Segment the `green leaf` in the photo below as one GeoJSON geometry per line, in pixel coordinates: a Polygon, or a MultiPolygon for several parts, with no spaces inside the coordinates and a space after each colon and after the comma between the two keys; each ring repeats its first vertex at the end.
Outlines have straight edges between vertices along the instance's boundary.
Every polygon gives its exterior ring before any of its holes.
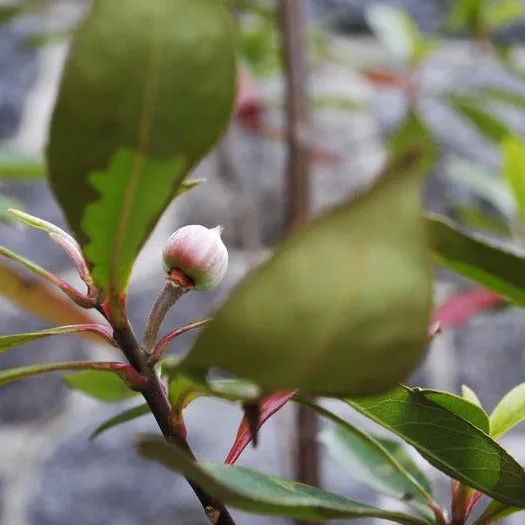
{"type": "Polygon", "coordinates": [[[0,336],[0,353],[6,352],[18,346],[28,343],[32,341],[51,336],[65,334],[84,332],[96,333],[107,339],[111,339],[110,332],[101,325],[90,324],[88,325],[76,325],[64,326],[41,330],[36,332],[32,332],[0,336]]]}
{"type": "Polygon", "coordinates": [[[480,408],[483,409],[482,403],[477,395],[471,388],[466,385],[462,385],[461,387],[462,393],[462,397],[467,400],[476,405],[480,408]]]}
{"type": "Polygon", "coordinates": [[[0,178],[8,178],[21,180],[39,178],[43,178],[46,172],[44,164],[42,159],[37,158],[25,155],[8,150],[0,149],[0,178]]]}
{"type": "Polygon", "coordinates": [[[475,99],[480,98],[485,99],[489,99],[493,101],[508,104],[517,108],[525,109],[525,95],[518,92],[494,88],[487,88],[483,89],[478,89],[470,95],[475,99]]]}
{"type": "Polygon", "coordinates": [[[500,437],[525,419],[525,383],[522,383],[511,390],[503,397],[495,408],[490,417],[490,434],[495,439],[500,437]]]}
{"type": "Polygon", "coordinates": [[[63,379],[70,388],[77,390],[100,401],[107,402],[119,402],[129,399],[138,395],[138,393],[130,389],[122,379],[122,378],[115,374],[107,371],[93,370],[86,370],[81,372],[64,376],[63,379]]]}
{"type": "Polygon", "coordinates": [[[86,209],[82,225],[90,240],[84,247],[86,258],[92,266],[92,278],[104,298],[111,298],[118,303],[119,298],[126,289],[135,259],[142,245],[149,235],[152,217],[159,215],[165,207],[166,195],[171,195],[174,181],[183,174],[184,163],[181,158],[170,161],[155,161],[143,158],[129,150],[120,150],[111,163],[107,171],[93,173],[90,177],[92,185],[99,193],[101,199],[88,205],[86,209]],[[140,171],[135,167],[138,162],[141,166],[140,171]]]}
{"type": "Polygon", "coordinates": [[[422,525],[428,523],[421,519],[400,513],[383,511],[325,491],[296,482],[263,474],[246,468],[208,462],[196,463],[174,445],[168,444],[157,436],[146,436],[139,439],[138,446],[140,454],[149,459],[157,461],[170,469],[185,475],[218,500],[251,513],[274,516],[280,516],[304,520],[314,520],[378,518],[407,525],[422,525]]]}
{"type": "Polygon", "coordinates": [[[417,27],[413,19],[403,10],[395,6],[384,4],[372,4],[366,11],[367,22],[371,27],[376,36],[383,44],[386,48],[399,58],[405,61],[417,62],[424,59],[431,47],[429,42],[424,40],[417,27]]]}
{"type": "Polygon", "coordinates": [[[119,414],[107,420],[101,424],[94,430],[90,436],[90,440],[94,439],[106,431],[117,426],[133,420],[150,413],[149,405],[143,404],[138,406],[130,408],[119,414]]]}
{"type": "Polygon", "coordinates": [[[423,488],[381,444],[371,436],[363,433],[348,423],[338,419],[337,425],[323,430],[319,437],[320,442],[326,447],[329,453],[337,463],[349,472],[351,476],[378,492],[406,503],[425,516],[431,517],[433,514],[427,503],[432,498],[423,488]]]}
{"type": "Polygon", "coordinates": [[[508,136],[504,141],[502,145],[503,167],[503,174],[511,190],[515,200],[520,221],[525,221],[525,143],[514,136],[508,136]]]}
{"type": "Polygon", "coordinates": [[[480,26],[482,18],[482,9],[484,4],[483,0],[456,0],[452,5],[451,11],[449,15],[448,24],[453,30],[465,29],[471,32],[476,32],[480,26]]]}
{"type": "Polygon", "coordinates": [[[447,269],[489,289],[521,306],[525,306],[525,259],[503,247],[480,238],[469,235],[458,230],[448,220],[430,214],[426,218],[429,237],[437,262],[447,269]]]}
{"type": "Polygon", "coordinates": [[[244,280],[217,314],[213,322],[201,332],[194,346],[179,366],[190,375],[204,374],[208,368],[217,368],[252,381],[266,391],[287,391],[299,388],[305,392],[327,396],[368,394],[388,390],[405,378],[418,362],[426,345],[431,301],[431,268],[426,237],[420,214],[420,184],[432,159],[433,144],[426,130],[412,117],[394,138],[392,160],[380,180],[355,200],[346,203],[308,225],[277,248],[273,257],[244,280]]]}
{"type": "Polygon", "coordinates": [[[485,139],[499,143],[507,136],[511,133],[507,125],[488,111],[481,109],[480,105],[468,97],[456,95],[452,95],[446,98],[452,105],[454,109],[472,125],[474,126],[485,139]]]}
{"type": "Polygon", "coordinates": [[[439,405],[467,421],[483,432],[489,435],[490,429],[489,417],[486,412],[477,405],[461,397],[446,392],[442,392],[431,390],[423,389],[418,391],[427,399],[439,405]]]}
{"type": "Polygon", "coordinates": [[[472,525],[486,525],[498,523],[504,518],[509,516],[518,512],[522,512],[524,510],[522,508],[514,507],[506,505],[497,501],[492,501],[488,506],[483,513],[472,525]]]}
{"type": "Polygon", "coordinates": [[[346,400],[352,407],[379,424],[390,430],[415,447],[432,465],[453,478],[492,497],[510,505],[525,506],[525,473],[521,466],[502,448],[490,437],[461,417],[428,398],[421,392],[403,386],[386,395],[356,400],[346,400]]]}
{"type": "Polygon", "coordinates": [[[14,381],[53,372],[80,370],[105,370],[112,371],[116,374],[126,373],[129,366],[123,363],[103,362],[60,362],[62,363],[40,364],[32,365],[9,369],[0,371],[0,386],[3,386],[14,381]]]}
{"type": "Polygon", "coordinates": [[[47,156],[50,182],[75,237],[86,250],[90,264],[94,265],[95,280],[106,292],[119,293],[127,281],[132,261],[179,187],[184,177],[212,148],[228,124],[235,100],[236,76],[234,29],[231,18],[223,2],[215,0],[95,0],[89,13],[75,33],[52,118],[47,156]]]}
{"type": "Polygon", "coordinates": [[[493,31],[497,30],[508,24],[518,20],[525,15],[525,6],[521,0],[500,0],[496,2],[492,1],[485,3],[483,11],[485,24],[493,31]]]}

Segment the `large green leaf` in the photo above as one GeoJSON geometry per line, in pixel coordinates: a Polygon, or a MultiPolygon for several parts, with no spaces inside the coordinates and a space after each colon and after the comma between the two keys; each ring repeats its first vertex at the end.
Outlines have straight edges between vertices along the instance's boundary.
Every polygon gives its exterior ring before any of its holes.
{"type": "Polygon", "coordinates": [[[0,353],[3,353],[16,347],[39,339],[56,335],[84,332],[96,333],[107,341],[112,341],[111,333],[107,328],[102,325],[92,324],[87,324],[85,325],[74,325],[64,326],[41,330],[36,332],[31,332],[0,336],[0,353]]]}
{"type": "Polygon", "coordinates": [[[214,0],[95,0],[88,15],[80,25],[74,37],[52,119],[47,154],[50,182],[77,240],[84,246],[88,244],[88,261],[95,266],[96,281],[107,291],[108,287],[121,287],[127,280],[132,257],[144,242],[185,176],[216,142],[228,123],[235,97],[236,74],[234,32],[231,19],[222,1],[214,0]],[[110,237],[114,244],[110,258],[108,242],[110,237]],[[105,227],[97,229],[101,221],[105,227]]]}
{"type": "Polygon", "coordinates": [[[446,268],[505,297],[511,301],[521,306],[525,306],[525,259],[500,245],[459,231],[452,223],[441,217],[429,215],[426,219],[430,241],[437,261],[446,268]]]}
{"type": "Polygon", "coordinates": [[[332,457],[355,478],[378,492],[406,503],[425,516],[433,515],[428,503],[432,498],[414,478],[392,457],[387,449],[379,442],[371,436],[363,433],[350,424],[343,421],[337,421],[337,426],[330,427],[321,432],[319,439],[324,445],[332,457]]]}
{"type": "Polygon", "coordinates": [[[490,417],[490,434],[494,439],[498,438],[507,432],[515,426],[525,420],[525,383],[522,383],[511,390],[504,396],[495,408],[490,417]]]}
{"type": "Polygon", "coordinates": [[[110,429],[143,416],[150,413],[150,408],[146,403],[135,407],[130,408],[107,420],[102,423],[94,430],[90,436],[90,440],[97,437],[101,434],[110,429]]]}
{"type": "Polygon", "coordinates": [[[141,438],[138,444],[139,452],[147,458],[157,461],[172,470],[182,473],[218,500],[252,513],[286,517],[305,520],[314,520],[376,518],[407,525],[422,525],[428,523],[421,519],[400,513],[383,511],[325,491],[296,482],[263,474],[246,468],[208,462],[196,463],[175,446],[167,443],[157,436],[147,436],[141,438]]]}
{"type": "Polygon", "coordinates": [[[356,400],[346,400],[352,407],[396,434],[412,445],[430,462],[440,470],[465,484],[508,504],[521,507],[525,507],[525,472],[515,460],[491,438],[469,422],[425,396],[422,392],[404,387],[400,387],[389,394],[356,400]]]}
{"type": "Polygon", "coordinates": [[[102,370],[85,370],[80,372],[64,376],[63,379],[68,386],[100,401],[107,402],[119,402],[133,397],[139,394],[135,391],[131,390],[127,384],[117,374],[102,370]]]}
{"type": "Polygon", "coordinates": [[[394,138],[392,158],[381,178],[357,199],[344,204],[308,225],[277,248],[275,255],[244,280],[217,314],[214,321],[202,332],[181,366],[198,373],[210,368],[218,368],[248,379],[267,391],[284,391],[297,389],[319,395],[354,395],[375,393],[392,388],[410,372],[418,362],[426,345],[431,301],[431,268],[424,226],[420,216],[420,186],[433,154],[433,142],[418,120],[411,118],[394,138]]]}
{"type": "Polygon", "coordinates": [[[511,190],[515,200],[519,217],[522,224],[525,219],[525,145],[523,141],[514,136],[509,136],[504,141],[502,146],[503,162],[503,174],[511,190]]]}

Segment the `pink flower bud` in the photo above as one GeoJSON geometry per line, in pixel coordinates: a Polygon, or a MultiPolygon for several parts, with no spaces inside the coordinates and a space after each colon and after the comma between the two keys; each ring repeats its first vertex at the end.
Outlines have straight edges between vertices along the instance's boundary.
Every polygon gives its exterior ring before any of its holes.
{"type": "Polygon", "coordinates": [[[222,227],[218,226],[212,229],[199,225],[189,225],[181,228],[174,232],[169,238],[163,253],[164,266],[167,272],[175,269],[181,271],[193,281],[196,290],[207,290],[212,288],[220,282],[226,273],[228,262],[228,252],[221,238],[222,227]]]}

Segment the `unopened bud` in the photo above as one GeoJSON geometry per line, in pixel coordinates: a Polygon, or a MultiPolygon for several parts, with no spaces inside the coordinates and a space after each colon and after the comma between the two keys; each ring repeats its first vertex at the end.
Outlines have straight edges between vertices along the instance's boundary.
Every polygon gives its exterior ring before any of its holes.
{"type": "Polygon", "coordinates": [[[191,279],[196,290],[207,290],[212,288],[220,282],[226,273],[228,262],[228,252],[221,238],[222,227],[218,226],[210,229],[200,225],[191,225],[180,228],[171,235],[163,252],[164,265],[167,272],[175,269],[182,272],[191,279]]]}

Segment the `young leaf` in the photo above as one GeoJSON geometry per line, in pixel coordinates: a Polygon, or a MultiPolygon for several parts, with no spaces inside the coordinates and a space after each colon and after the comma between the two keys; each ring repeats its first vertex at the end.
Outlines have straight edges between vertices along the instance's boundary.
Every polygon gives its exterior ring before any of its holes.
{"type": "Polygon", "coordinates": [[[424,396],[421,392],[403,386],[385,395],[370,398],[346,400],[348,404],[374,421],[395,433],[418,450],[430,463],[443,472],[469,486],[505,503],[517,506],[525,506],[525,472],[515,460],[491,438],[466,420],[424,396]]]}
{"type": "Polygon", "coordinates": [[[428,234],[437,261],[446,268],[468,279],[489,289],[521,306],[525,306],[525,259],[503,247],[459,231],[446,219],[429,214],[426,219],[428,234]]]}
{"type": "Polygon", "coordinates": [[[377,492],[404,502],[423,515],[431,518],[433,514],[427,502],[432,498],[390,454],[383,446],[372,437],[361,432],[351,425],[343,421],[338,421],[338,426],[327,428],[320,434],[319,439],[333,458],[341,466],[353,477],[377,492]]]}
{"type": "Polygon", "coordinates": [[[117,426],[133,420],[150,413],[149,405],[145,404],[144,404],[131,408],[107,420],[101,424],[94,430],[90,436],[90,440],[94,439],[106,431],[117,426]]]}
{"type": "Polygon", "coordinates": [[[82,325],[76,325],[64,326],[41,330],[36,332],[32,332],[0,336],[0,353],[4,353],[16,347],[32,341],[46,337],[57,335],[84,332],[88,332],[97,334],[111,344],[116,345],[112,338],[110,330],[106,326],[95,324],[86,324],[82,325]]]}
{"type": "Polygon", "coordinates": [[[511,390],[503,397],[495,408],[490,417],[490,434],[495,439],[500,437],[525,419],[525,383],[522,383],[511,390]]]}
{"type": "Polygon", "coordinates": [[[132,368],[128,364],[117,362],[60,362],[62,363],[39,364],[20,367],[0,371],[0,386],[22,379],[53,372],[81,370],[105,370],[119,375],[125,379],[133,375],[132,368]]]}
{"type": "MultiPolygon", "coordinates": [[[[28,312],[42,319],[54,324],[94,324],[97,320],[85,310],[78,307],[70,300],[58,294],[47,285],[21,274],[13,268],[0,264],[0,294],[6,299],[12,302],[28,312]]],[[[95,335],[91,332],[78,332],[79,336],[98,343],[103,342],[98,335],[95,335]]]]}
{"type": "Polygon", "coordinates": [[[502,145],[503,161],[503,174],[511,190],[516,203],[518,215],[521,222],[525,221],[525,145],[521,140],[514,136],[508,136],[504,141],[502,145]]]}
{"type": "Polygon", "coordinates": [[[42,159],[31,157],[8,150],[0,149],[0,177],[3,178],[22,180],[28,179],[43,178],[46,172],[42,159]]]}
{"type": "Polygon", "coordinates": [[[447,97],[455,110],[475,127],[483,137],[490,141],[499,143],[511,133],[510,128],[499,119],[492,114],[485,110],[468,98],[456,95],[447,97]]]}
{"type": "Polygon", "coordinates": [[[200,374],[208,368],[219,368],[254,382],[267,391],[284,391],[297,389],[314,394],[333,396],[342,394],[361,395],[388,390],[405,377],[418,362],[427,343],[431,296],[431,276],[426,237],[420,216],[420,184],[432,158],[433,144],[427,132],[415,118],[410,118],[394,139],[392,160],[381,178],[357,199],[343,205],[308,225],[280,246],[272,258],[245,279],[218,313],[212,323],[201,332],[193,348],[181,363],[181,368],[200,374]]]}
{"type": "Polygon", "coordinates": [[[428,523],[420,518],[396,512],[385,511],[306,485],[292,481],[267,475],[245,468],[209,462],[196,463],[174,445],[170,444],[155,436],[145,436],[140,438],[138,445],[139,453],[147,458],[158,462],[170,469],[182,473],[218,500],[249,512],[272,516],[279,516],[305,520],[321,521],[339,519],[377,518],[406,525],[422,525],[428,523]]]}
{"type": "Polygon", "coordinates": [[[466,385],[462,385],[461,387],[462,393],[462,397],[467,400],[476,405],[480,408],[483,409],[482,403],[477,395],[471,388],[466,385]]]}
{"type": "Polygon", "coordinates": [[[448,393],[425,389],[417,390],[427,399],[439,405],[467,421],[483,432],[489,434],[490,425],[488,416],[486,412],[476,404],[472,403],[464,398],[448,393]]]}
{"type": "MultiPolygon", "coordinates": [[[[285,392],[283,393],[278,393],[267,396],[260,401],[259,410],[259,422],[257,425],[257,432],[267,420],[284,406],[293,396],[295,392],[285,392]]],[[[239,427],[233,444],[224,462],[227,464],[234,464],[248,445],[254,438],[248,417],[244,415],[239,427]]]]}
{"type": "Polygon", "coordinates": [[[89,13],[74,35],[52,119],[47,154],[50,182],[71,228],[82,247],[88,246],[88,262],[95,266],[95,280],[107,292],[118,294],[127,281],[132,260],[174,195],[185,176],[213,146],[227,125],[234,104],[236,80],[234,29],[224,2],[212,0],[94,0],[89,13]],[[114,241],[112,247],[107,244],[109,236],[114,241]],[[101,221],[104,228],[97,229],[101,221]]]}
{"type": "Polygon", "coordinates": [[[131,398],[139,394],[137,391],[131,390],[121,377],[113,373],[102,370],[87,370],[67,375],[62,378],[69,387],[79,391],[102,402],[120,402],[131,398]]]}

